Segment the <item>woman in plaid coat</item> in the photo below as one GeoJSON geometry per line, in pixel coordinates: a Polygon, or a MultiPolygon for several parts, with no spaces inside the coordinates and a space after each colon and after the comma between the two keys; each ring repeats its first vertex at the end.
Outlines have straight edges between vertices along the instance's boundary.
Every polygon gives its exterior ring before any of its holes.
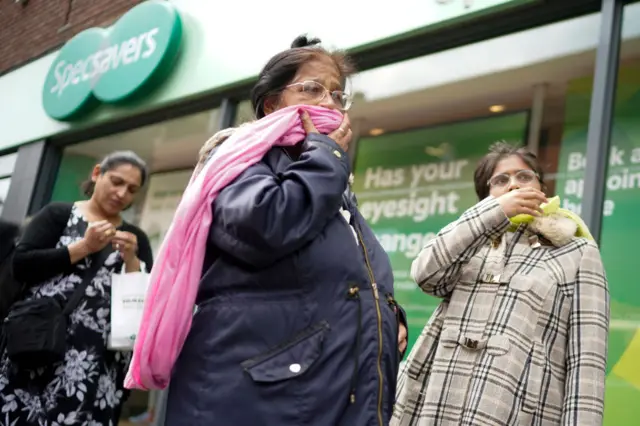
{"type": "Polygon", "coordinates": [[[597,244],[588,238],[576,238],[577,223],[561,215],[542,216],[540,204],[547,201],[543,192],[543,173],[534,155],[522,148],[497,143],[480,162],[475,173],[475,186],[480,202],[462,214],[460,218],[443,229],[422,251],[412,265],[412,276],[423,292],[443,299],[416,343],[400,377],[392,426],[456,425],[479,426],[520,425],[554,425],[593,426],[602,424],[609,315],[609,292],[597,244]],[[536,216],[531,224],[514,227],[509,219],[521,213],[536,216]]]}

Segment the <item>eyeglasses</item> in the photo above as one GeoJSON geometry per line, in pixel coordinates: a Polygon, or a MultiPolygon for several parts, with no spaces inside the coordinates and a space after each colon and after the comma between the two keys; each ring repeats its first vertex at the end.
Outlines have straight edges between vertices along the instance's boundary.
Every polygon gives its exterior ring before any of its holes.
{"type": "Polygon", "coordinates": [[[305,81],[293,83],[284,88],[300,87],[300,92],[310,101],[318,103],[325,99],[327,93],[329,93],[333,101],[339,106],[341,110],[346,111],[350,108],[353,102],[353,98],[351,94],[338,90],[331,91],[321,84],[315,81],[305,81]]]}
{"type": "Polygon", "coordinates": [[[539,179],[539,175],[535,171],[524,169],[520,170],[513,175],[506,173],[499,174],[494,176],[488,180],[487,185],[491,187],[501,188],[505,187],[510,184],[512,179],[514,178],[518,184],[529,184],[535,180],[539,179]]]}

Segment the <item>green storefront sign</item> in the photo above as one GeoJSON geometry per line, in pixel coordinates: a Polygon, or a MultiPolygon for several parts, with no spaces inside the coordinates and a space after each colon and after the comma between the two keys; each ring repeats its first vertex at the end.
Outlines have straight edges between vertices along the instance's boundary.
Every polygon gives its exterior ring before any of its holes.
{"type": "MultiPolygon", "coordinates": [[[[640,287],[638,283],[638,237],[640,233],[640,222],[637,218],[640,210],[640,65],[622,68],[619,74],[606,188],[601,239],[601,252],[609,283],[611,302],[611,321],[610,328],[604,425],[609,426],[621,426],[640,424],[640,314],[640,287]]],[[[566,207],[579,213],[583,192],[583,182],[585,171],[585,155],[593,80],[589,78],[570,81],[567,91],[564,134],[560,154],[556,190],[566,207]]]]}
{"type": "Polygon", "coordinates": [[[45,112],[54,119],[66,120],[76,117],[100,102],[115,103],[128,99],[135,95],[150,89],[167,75],[178,54],[182,37],[182,21],[177,11],[170,2],[150,0],[139,4],[123,16],[110,29],[92,28],[81,32],[63,46],[48,73],[43,87],[42,100],[45,112]]]}
{"type": "Polygon", "coordinates": [[[473,174],[477,161],[486,154],[490,145],[499,140],[505,140],[513,144],[523,144],[528,114],[525,112],[469,121],[363,139],[359,140],[354,175],[354,189],[358,198],[359,208],[390,257],[394,273],[396,298],[406,311],[408,316],[410,339],[408,353],[440,300],[423,294],[409,275],[411,263],[425,243],[447,224],[457,219],[463,211],[475,204],[477,200],[473,184],[473,174]]]}

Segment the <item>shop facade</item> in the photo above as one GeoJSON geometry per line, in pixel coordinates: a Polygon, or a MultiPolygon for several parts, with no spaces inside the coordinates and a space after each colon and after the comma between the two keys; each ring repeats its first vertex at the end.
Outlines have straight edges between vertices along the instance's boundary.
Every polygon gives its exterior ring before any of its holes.
{"type": "MultiPolygon", "coordinates": [[[[426,240],[475,202],[471,176],[475,162],[496,139],[526,145],[537,151],[547,168],[549,192],[559,194],[565,206],[580,211],[599,238],[611,286],[612,316],[605,425],[627,425],[640,415],[640,374],[632,363],[640,357],[640,294],[633,279],[634,238],[640,231],[633,209],[640,208],[640,3],[609,0],[595,1],[477,0],[400,0],[396,8],[366,11],[351,2],[329,1],[322,9],[338,11],[335,19],[301,19],[300,3],[282,0],[282,7],[253,14],[232,3],[219,12],[213,3],[190,0],[145,2],[123,15],[109,30],[94,28],[69,40],[60,50],[28,64],[0,78],[0,197],[4,197],[2,217],[20,221],[51,200],[75,201],[81,197],[78,186],[101,157],[116,149],[132,149],[147,160],[153,172],[145,192],[127,214],[148,233],[155,247],[159,244],[189,178],[199,147],[215,131],[252,119],[248,93],[258,71],[271,55],[287,47],[296,35],[307,32],[320,37],[326,44],[351,51],[361,71],[349,84],[357,99],[350,113],[356,134],[351,153],[360,207],[393,261],[398,299],[407,307],[413,341],[438,302],[421,294],[408,278],[409,263],[426,240]]],[[[320,12],[313,10],[301,14],[310,17],[320,12]]]]}

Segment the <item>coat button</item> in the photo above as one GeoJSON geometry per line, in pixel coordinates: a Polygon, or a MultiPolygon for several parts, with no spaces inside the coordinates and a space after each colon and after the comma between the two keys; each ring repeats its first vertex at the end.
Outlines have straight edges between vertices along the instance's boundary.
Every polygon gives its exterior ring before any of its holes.
{"type": "Polygon", "coordinates": [[[465,347],[469,349],[478,349],[479,341],[473,339],[467,338],[465,338],[463,345],[465,347]]]}
{"type": "Polygon", "coordinates": [[[301,370],[301,365],[297,363],[296,363],[289,365],[289,370],[293,373],[299,373],[301,370]]]}

